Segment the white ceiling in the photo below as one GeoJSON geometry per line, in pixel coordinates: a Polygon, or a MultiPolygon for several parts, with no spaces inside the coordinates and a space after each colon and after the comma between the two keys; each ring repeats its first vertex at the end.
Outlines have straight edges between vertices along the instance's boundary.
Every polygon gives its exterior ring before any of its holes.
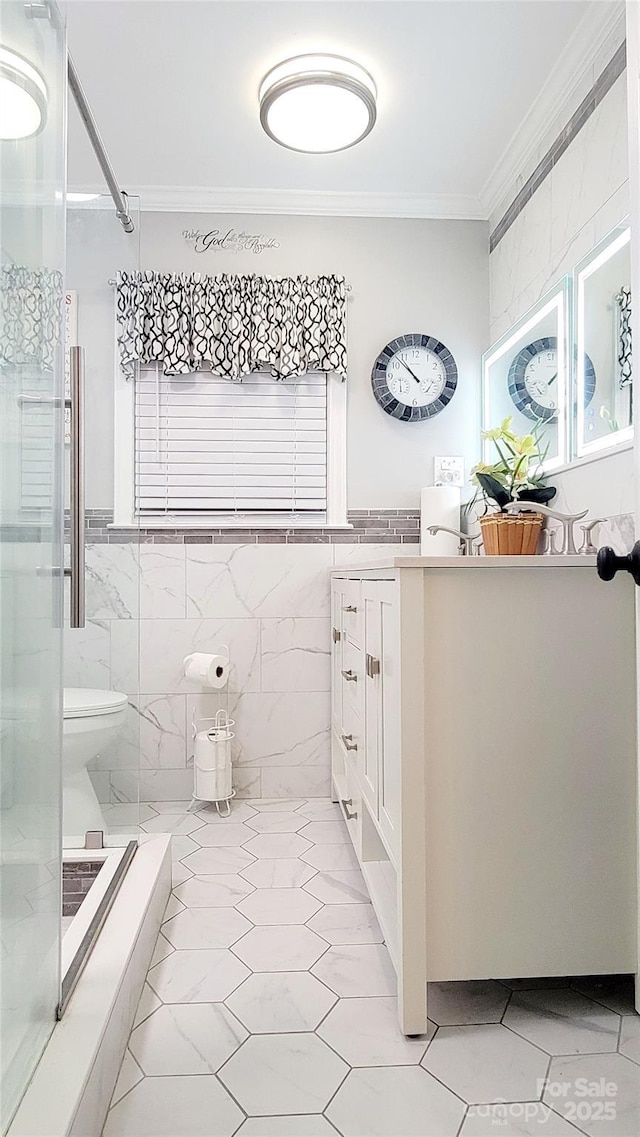
{"type": "MultiPolygon", "coordinates": [[[[277,201],[313,194],[319,202],[337,196],[420,199],[438,203],[445,215],[485,216],[487,205],[480,197],[507,146],[550,78],[558,81],[558,59],[567,57],[587,25],[612,6],[602,0],[291,0],[69,0],[69,46],[119,181],[131,192],[186,205],[211,190],[240,202],[277,201]],[[279,147],[264,134],[258,120],[257,89],[264,72],[283,58],[308,51],[331,51],[356,59],[372,73],[378,86],[378,120],[372,134],[354,149],[333,155],[300,155],[279,147]]],[[[76,112],[70,113],[69,178],[71,187],[101,188],[101,179],[76,112]]]]}

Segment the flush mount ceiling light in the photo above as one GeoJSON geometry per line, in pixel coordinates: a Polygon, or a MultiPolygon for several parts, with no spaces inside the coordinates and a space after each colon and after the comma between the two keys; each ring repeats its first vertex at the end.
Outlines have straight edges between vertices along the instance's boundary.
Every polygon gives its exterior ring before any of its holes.
{"type": "Polygon", "coordinates": [[[376,88],[372,77],[360,65],[342,57],[324,54],[309,54],[287,60],[274,67],[265,77],[259,91],[261,124],[268,135],[279,144],[293,150],[310,153],[330,153],[346,149],[360,142],[372,129],[376,119],[376,88]]]}
{"type": "Polygon", "coordinates": [[[14,140],[32,137],[44,127],[46,121],[47,101],[47,90],[44,80],[37,70],[25,59],[10,49],[0,46],[0,140],[14,140]]]}

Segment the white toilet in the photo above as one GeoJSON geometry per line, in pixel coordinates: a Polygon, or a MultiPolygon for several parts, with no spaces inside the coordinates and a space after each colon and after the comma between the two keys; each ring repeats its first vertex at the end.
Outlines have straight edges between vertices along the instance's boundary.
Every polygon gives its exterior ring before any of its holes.
{"type": "Polygon", "coordinates": [[[63,742],[62,755],[63,777],[63,816],[65,837],[82,838],[87,830],[105,830],[105,823],[101,808],[87,770],[88,763],[105,749],[117,736],[125,722],[128,696],[120,692],[99,689],[65,688],[63,692],[63,742]]]}

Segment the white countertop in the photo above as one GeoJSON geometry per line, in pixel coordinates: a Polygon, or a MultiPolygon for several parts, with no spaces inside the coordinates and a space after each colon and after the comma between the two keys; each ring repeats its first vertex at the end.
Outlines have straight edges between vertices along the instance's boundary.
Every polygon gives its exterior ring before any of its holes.
{"type": "Polygon", "coordinates": [[[596,562],[596,555],[579,555],[485,556],[474,556],[439,557],[433,556],[408,556],[383,558],[357,564],[338,566],[331,570],[334,574],[357,573],[364,571],[393,570],[406,568],[445,569],[452,568],[478,570],[515,569],[581,568],[595,570],[596,562]]]}

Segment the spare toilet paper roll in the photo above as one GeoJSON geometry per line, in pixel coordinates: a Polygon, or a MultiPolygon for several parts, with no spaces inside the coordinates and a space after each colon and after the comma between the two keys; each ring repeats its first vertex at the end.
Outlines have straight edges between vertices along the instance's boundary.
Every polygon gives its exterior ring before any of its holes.
{"type": "Polygon", "coordinates": [[[434,525],[444,526],[460,531],[460,507],[461,503],[460,488],[456,486],[434,486],[421,489],[421,556],[457,556],[459,551],[459,541],[455,536],[446,533],[428,534],[427,527],[434,525]]]}
{"type": "Polygon", "coordinates": [[[214,689],[221,689],[228,683],[230,663],[227,657],[221,654],[193,653],[185,658],[184,662],[185,674],[186,679],[196,684],[214,689]]]}

